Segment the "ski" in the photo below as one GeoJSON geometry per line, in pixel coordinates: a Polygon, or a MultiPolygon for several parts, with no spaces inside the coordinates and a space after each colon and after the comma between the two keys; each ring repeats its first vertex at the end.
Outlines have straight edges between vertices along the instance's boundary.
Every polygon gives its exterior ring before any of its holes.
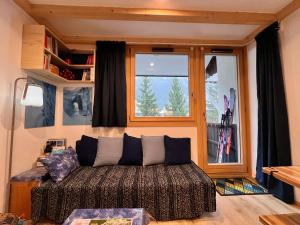
{"type": "Polygon", "coordinates": [[[229,158],[231,144],[232,138],[233,129],[232,125],[233,123],[234,113],[236,101],[236,92],[234,88],[230,88],[230,92],[229,105],[230,114],[229,129],[229,134],[227,139],[226,154],[229,158]]]}
{"type": "Polygon", "coordinates": [[[235,107],[236,97],[236,92],[234,88],[230,88],[230,94],[229,99],[225,94],[224,97],[224,114],[222,114],[221,119],[221,123],[219,131],[218,150],[217,154],[217,158],[216,162],[221,163],[225,161],[229,161],[230,147],[231,147],[233,128],[232,126],[235,107]],[[226,159],[224,159],[224,156],[226,156],[226,159]]]}
{"type": "Polygon", "coordinates": [[[218,148],[217,161],[219,163],[221,163],[223,159],[223,153],[225,145],[226,140],[225,139],[225,130],[226,114],[228,107],[229,103],[228,99],[226,95],[224,95],[224,114],[222,114],[221,120],[221,124],[219,134],[218,148]]]}

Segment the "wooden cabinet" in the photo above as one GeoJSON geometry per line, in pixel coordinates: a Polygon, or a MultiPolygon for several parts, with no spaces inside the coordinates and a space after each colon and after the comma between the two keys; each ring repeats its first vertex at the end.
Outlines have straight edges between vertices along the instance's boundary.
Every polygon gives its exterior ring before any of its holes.
{"type": "Polygon", "coordinates": [[[31,189],[40,185],[40,181],[11,181],[10,186],[10,197],[9,212],[26,219],[30,219],[31,217],[31,189]]]}
{"type": "Polygon", "coordinates": [[[73,49],[69,48],[63,41],[47,28],[43,25],[24,25],[23,30],[23,36],[21,64],[21,68],[25,70],[46,78],[53,81],[63,83],[93,83],[94,79],[94,75],[95,49],[87,49],[83,48],[73,49]],[[71,71],[76,78],[71,80],[58,75],[65,70],[71,71]],[[83,78],[87,77],[90,79],[81,79],[83,74],[83,78]],[[50,68],[56,68],[55,72],[50,68]]]}

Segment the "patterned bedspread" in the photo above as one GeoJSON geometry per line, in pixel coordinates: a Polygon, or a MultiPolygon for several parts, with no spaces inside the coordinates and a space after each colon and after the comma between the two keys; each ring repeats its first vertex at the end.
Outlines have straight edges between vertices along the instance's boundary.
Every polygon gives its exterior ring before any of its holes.
{"type": "Polygon", "coordinates": [[[142,167],[143,166],[107,166],[94,168],[90,167],[80,167],[62,181],[58,183],[48,180],[32,190],[32,220],[37,221],[43,218],[52,220],[57,223],[61,223],[71,214],[74,209],[85,208],[143,208],[157,220],[169,220],[195,218],[200,216],[205,212],[212,212],[216,210],[215,187],[213,182],[202,170],[193,163],[189,164],[172,166],[158,165],[142,167]]]}

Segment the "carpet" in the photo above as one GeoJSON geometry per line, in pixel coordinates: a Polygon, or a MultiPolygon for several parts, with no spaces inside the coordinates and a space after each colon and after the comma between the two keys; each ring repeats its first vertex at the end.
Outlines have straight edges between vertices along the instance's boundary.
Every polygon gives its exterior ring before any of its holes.
{"type": "Polygon", "coordinates": [[[243,195],[251,195],[264,194],[268,194],[268,190],[267,190],[261,186],[253,182],[246,178],[215,178],[217,179],[213,179],[216,186],[216,189],[218,193],[222,196],[243,195]]]}

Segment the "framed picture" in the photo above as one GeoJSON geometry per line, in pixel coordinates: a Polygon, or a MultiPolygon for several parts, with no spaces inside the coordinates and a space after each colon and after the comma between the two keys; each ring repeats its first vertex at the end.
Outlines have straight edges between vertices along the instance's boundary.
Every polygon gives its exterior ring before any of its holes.
{"type": "Polygon", "coordinates": [[[27,106],[25,108],[25,122],[24,124],[26,129],[31,128],[46,127],[55,125],[55,118],[56,96],[56,86],[50,84],[36,79],[30,78],[33,79],[35,83],[41,86],[43,90],[43,96],[44,102],[43,106],[39,107],[35,107],[27,106]]]}
{"type": "Polygon", "coordinates": [[[92,117],[92,87],[65,87],[63,90],[63,125],[91,125],[92,117]]]}
{"type": "Polygon", "coordinates": [[[55,150],[62,150],[66,149],[66,139],[62,138],[63,139],[48,139],[46,143],[45,150],[44,148],[44,153],[50,153],[55,150]]]}

